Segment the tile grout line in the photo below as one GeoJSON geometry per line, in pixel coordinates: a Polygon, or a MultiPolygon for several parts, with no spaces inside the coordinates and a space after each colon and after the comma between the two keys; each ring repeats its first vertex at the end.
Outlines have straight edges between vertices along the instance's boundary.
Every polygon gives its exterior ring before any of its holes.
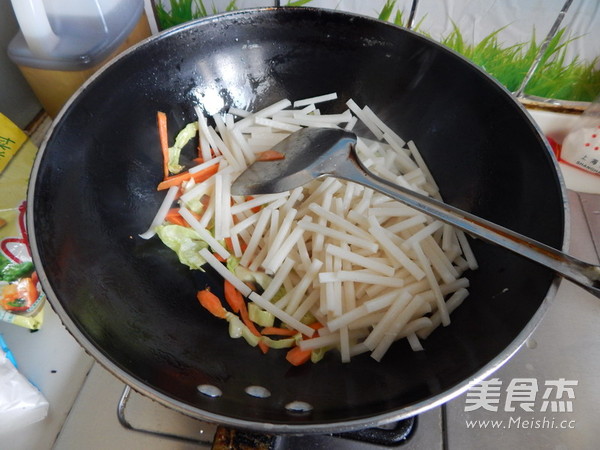
{"type": "Polygon", "coordinates": [[[600,259],[600,195],[579,193],[578,196],[586,222],[591,238],[592,244],[596,254],[597,264],[600,259]],[[597,228],[593,225],[597,223],[597,228]]]}
{"type": "Polygon", "coordinates": [[[91,373],[96,364],[95,360],[90,366],[86,373],[85,377],[78,390],[66,414],[61,426],[52,443],[51,449],[55,449],[56,443],[58,442],[62,432],[69,419],[70,416],[81,395],[83,390],[87,383],[91,373]]]}

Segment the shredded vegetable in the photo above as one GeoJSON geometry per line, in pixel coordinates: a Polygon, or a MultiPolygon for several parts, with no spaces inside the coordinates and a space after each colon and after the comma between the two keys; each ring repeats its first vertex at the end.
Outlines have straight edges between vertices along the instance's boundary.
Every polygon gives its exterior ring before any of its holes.
{"type": "Polygon", "coordinates": [[[178,133],[173,146],[169,147],[166,113],[158,113],[159,147],[164,157],[165,172],[157,187],[168,192],[148,230],[139,236],[148,239],[156,234],[190,269],[201,270],[208,263],[223,279],[224,301],[207,289],[198,291],[199,304],[215,317],[226,320],[231,338],[242,338],[265,353],[269,349],[287,349],[285,358],[293,365],[316,362],[335,349],[344,363],[363,352],[380,361],[395,341],[402,339],[415,351],[427,351],[424,341],[437,327],[450,325],[450,314],[466,299],[469,283],[464,272],[477,269],[477,262],[464,233],[362,186],[330,178],[315,181],[289,192],[248,197],[230,195],[230,185],[255,160],[275,161],[286,157],[270,148],[303,126],[352,128],[360,122],[368,132],[358,138],[357,152],[365,166],[378,176],[441,200],[438,188],[415,143],[401,138],[368,107],[348,99],[345,111],[333,114],[320,113],[319,104],[339,99],[335,92],[293,101],[284,99],[254,113],[237,108],[213,117],[204,117],[200,108],[196,108],[198,118],[178,133]],[[195,139],[199,158],[187,158],[198,163],[186,168],[179,162],[185,145],[195,139]]]}

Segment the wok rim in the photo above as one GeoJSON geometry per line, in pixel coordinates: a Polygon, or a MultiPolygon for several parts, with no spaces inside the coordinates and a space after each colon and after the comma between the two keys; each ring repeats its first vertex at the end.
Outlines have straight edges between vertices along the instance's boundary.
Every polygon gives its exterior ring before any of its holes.
{"type": "MultiPolygon", "coordinates": [[[[90,356],[112,375],[138,393],[164,406],[199,420],[235,428],[282,434],[314,434],[337,433],[375,427],[415,416],[441,405],[457,397],[502,367],[524,344],[541,322],[556,295],[561,279],[557,274],[554,278],[535,313],[516,337],[504,350],[468,379],[441,393],[399,409],[361,418],[334,422],[292,423],[271,423],[237,418],[210,412],[175,399],[146,384],[120,367],[89,340],[70,317],[52,288],[43,266],[38,250],[33,207],[38,174],[47,145],[55,130],[69,112],[72,106],[92,83],[106,71],[110,70],[116,63],[150,42],[161,40],[201,23],[217,21],[230,17],[257,14],[274,10],[288,11],[301,8],[293,7],[254,7],[212,15],[166,29],[137,43],[117,56],[87,79],[61,109],[47,131],[34,161],[28,186],[26,218],[31,254],[44,293],[65,328],[83,349],[90,356]]],[[[533,119],[525,107],[507,89],[474,63],[455,51],[444,46],[432,39],[405,28],[364,15],[331,9],[312,7],[301,7],[314,13],[322,12],[358,18],[402,30],[430,43],[453,55],[481,73],[516,104],[523,117],[540,137],[548,152],[552,155],[552,150],[546,141],[540,127],[533,119]]],[[[556,158],[551,157],[564,210],[563,223],[562,250],[567,252],[571,226],[566,185],[556,158]]]]}

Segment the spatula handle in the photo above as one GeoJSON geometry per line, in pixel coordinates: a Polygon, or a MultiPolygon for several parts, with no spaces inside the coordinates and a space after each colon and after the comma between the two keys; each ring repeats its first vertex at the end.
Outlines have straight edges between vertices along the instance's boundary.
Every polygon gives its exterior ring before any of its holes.
{"type": "Polygon", "coordinates": [[[373,174],[361,164],[354,154],[351,154],[347,164],[340,164],[331,175],[369,187],[426,214],[458,228],[469,234],[505,248],[551,269],[563,277],[575,283],[600,298],[600,267],[581,261],[542,243],[447,204],[387,181],[373,174]]]}

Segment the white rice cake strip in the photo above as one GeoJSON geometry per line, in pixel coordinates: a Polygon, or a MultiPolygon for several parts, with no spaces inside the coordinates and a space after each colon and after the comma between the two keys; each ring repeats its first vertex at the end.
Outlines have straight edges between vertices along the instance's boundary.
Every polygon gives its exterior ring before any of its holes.
{"type": "Polygon", "coordinates": [[[338,241],[347,243],[365,249],[370,252],[375,253],[379,247],[377,243],[372,240],[368,240],[346,233],[331,228],[317,223],[307,222],[301,222],[297,225],[304,229],[338,241]]]}
{"type": "Polygon", "coordinates": [[[270,117],[274,114],[287,108],[292,105],[291,101],[288,99],[283,99],[270,105],[255,113],[255,117],[270,117]]]}
{"type": "Polygon", "coordinates": [[[470,245],[469,244],[467,238],[465,234],[462,230],[456,230],[457,237],[463,252],[463,254],[467,262],[470,269],[475,271],[478,267],[478,264],[470,245]]]}
{"type": "Polygon", "coordinates": [[[391,292],[367,301],[362,305],[334,319],[327,322],[326,325],[329,330],[333,332],[344,326],[350,326],[351,323],[370,313],[381,310],[389,306],[399,294],[396,292],[391,292]]]}
{"type": "Polygon", "coordinates": [[[160,206],[147,231],[139,235],[142,239],[149,239],[156,234],[156,228],[164,222],[165,218],[171,207],[177,195],[179,188],[178,186],[171,186],[168,190],[160,206]]]}
{"type": "MultiPolygon", "coordinates": [[[[450,297],[446,303],[446,308],[449,313],[452,313],[464,300],[469,294],[468,290],[462,288],[457,291],[450,297]]],[[[418,331],[417,334],[421,339],[426,339],[442,322],[442,314],[438,311],[431,316],[430,319],[432,323],[429,327],[423,329],[418,331]]]]}
{"type": "Polygon", "coordinates": [[[243,231],[255,225],[258,221],[259,213],[255,213],[238,222],[238,223],[231,227],[230,231],[233,233],[238,234],[243,231]]]}
{"type": "MultiPolygon", "coordinates": [[[[303,350],[311,350],[318,349],[323,347],[339,345],[340,341],[340,336],[338,332],[316,337],[312,339],[304,339],[299,342],[299,347],[303,350]]],[[[359,339],[365,336],[367,332],[364,330],[357,330],[349,333],[349,339],[359,339]]]]}
{"type": "Polygon", "coordinates": [[[365,340],[364,343],[369,349],[374,350],[387,332],[391,329],[392,324],[403,309],[409,304],[413,297],[411,294],[406,291],[401,291],[396,298],[381,320],[377,323],[369,335],[365,340]]]}
{"type": "Polygon", "coordinates": [[[369,106],[365,106],[363,109],[364,114],[381,130],[383,134],[388,136],[398,143],[401,148],[405,145],[405,141],[388,126],[386,125],[384,121],[379,118],[372,110],[369,106]]]}
{"type": "MultiPolygon", "coordinates": [[[[430,325],[431,321],[427,317],[423,317],[409,322],[396,336],[396,340],[398,340],[406,337],[410,334],[425,328],[430,325]]],[[[363,353],[366,353],[372,351],[362,342],[351,346],[350,351],[351,358],[363,353]]]]}
{"type": "Polygon", "coordinates": [[[317,275],[323,264],[323,262],[317,259],[314,259],[302,278],[290,293],[290,298],[285,310],[285,311],[293,316],[300,305],[303,297],[317,275]]]}
{"type": "Polygon", "coordinates": [[[428,183],[432,185],[437,192],[439,189],[428,167],[418,149],[415,143],[412,140],[407,142],[407,146],[410,151],[413,158],[421,170],[425,173],[428,183]]]}
{"type": "Polygon", "coordinates": [[[203,248],[200,252],[200,254],[214,270],[218,272],[223,278],[231,283],[244,297],[248,297],[252,291],[248,285],[247,285],[236,276],[210,252],[207,248],[203,248]]]}
{"type": "Polygon", "coordinates": [[[418,214],[398,222],[392,225],[385,227],[388,232],[395,234],[409,229],[418,225],[423,224],[427,221],[427,217],[423,214],[418,214]]]}
{"type": "Polygon", "coordinates": [[[230,131],[232,138],[237,144],[244,155],[244,158],[247,164],[254,162],[255,158],[254,152],[250,148],[249,144],[240,131],[233,127],[230,131]]]}
{"type": "Polygon", "coordinates": [[[179,213],[186,221],[199,235],[203,240],[207,242],[210,247],[220,256],[225,259],[229,258],[230,254],[212,235],[207,229],[201,226],[201,225],[191,212],[185,207],[181,207],[179,210],[179,213]]]}
{"type": "Polygon", "coordinates": [[[291,270],[296,262],[292,258],[287,258],[282,264],[276,272],[273,278],[266,289],[264,291],[262,295],[263,299],[270,302],[273,297],[279,290],[283,284],[284,281],[288,276],[291,270]]]}
{"type": "Polygon", "coordinates": [[[355,116],[353,116],[348,122],[345,126],[344,129],[347,131],[352,131],[358,120],[359,119],[355,116]]]}
{"type": "Polygon", "coordinates": [[[347,327],[344,327],[339,330],[339,335],[340,339],[339,346],[341,361],[344,363],[350,362],[351,357],[350,354],[350,342],[349,331],[347,327]]]}
{"type": "Polygon", "coordinates": [[[243,132],[248,126],[254,125],[256,117],[269,117],[286,108],[291,106],[291,102],[287,99],[283,99],[266,107],[256,112],[245,117],[237,122],[236,123],[234,128],[239,131],[243,132]]]}
{"type": "Polygon", "coordinates": [[[389,277],[362,270],[356,270],[352,271],[348,270],[339,270],[341,271],[329,272],[321,272],[318,278],[320,283],[346,282],[350,281],[358,283],[366,283],[390,287],[394,287],[399,288],[404,286],[404,280],[395,276],[389,277]]]}
{"type": "Polygon", "coordinates": [[[381,245],[383,250],[400,265],[406,269],[417,281],[425,277],[425,273],[423,269],[407,256],[405,252],[392,241],[388,236],[386,231],[378,224],[373,223],[369,229],[369,232],[378,240],[381,245]]]}
{"type": "Polygon", "coordinates": [[[230,238],[232,243],[234,254],[236,258],[240,258],[243,254],[243,252],[240,241],[240,236],[236,233],[231,233],[231,234],[230,238]]]}
{"type": "Polygon", "coordinates": [[[259,213],[259,217],[258,219],[250,240],[247,244],[246,250],[240,260],[240,264],[245,267],[248,267],[258,248],[271,216],[273,209],[265,208],[259,213]]]}
{"type": "Polygon", "coordinates": [[[279,252],[282,245],[284,241],[288,236],[290,232],[292,226],[292,222],[295,218],[297,214],[297,209],[291,208],[285,215],[283,220],[276,233],[269,245],[269,251],[266,256],[264,264],[269,265],[269,261],[272,260],[274,255],[279,252]]]}
{"type": "Polygon", "coordinates": [[[295,108],[301,107],[303,106],[315,104],[328,101],[334,100],[338,98],[336,91],[331,93],[325,94],[317,96],[306,98],[294,101],[293,106],[295,108]]]}
{"type": "Polygon", "coordinates": [[[406,337],[406,338],[410,345],[412,350],[415,351],[423,351],[424,349],[417,336],[415,333],[409,333],[406,337]]]}
{"type": "Polygon", "coordinates": [[[255,122],[260,125],[266,126],[271,128],[285,131],[294,132],[300,130],[301,128],[300,126],[296,125],[273,120],[262,117],[256,117],[255,122]]]}
{"type": "Polygon", "coordinates": [[[291,117],[281,118],[279,122],[289,124],[289,126],[307,127],[320,128],[337,128],[336,122],[324,120],[320,120],[320,116],[305,115],[297,117],[291,117]]]}
{"type": "Polygon", "coordinates": [[[425,254],[431,262],[433,267],[444,282],[448,283],[458,278],[459,276],[458,272],[448,259],[443,251],[432,237],[428,237],[421,241],[421,246],[425,254]]]}
{"type": "Polygon", "coordinates": [[[214,234],[216,240],[221,240],[225,237],[223,234],[223,226],[222,221],[225,217],[223,211],[225,202],[228,200],[223,197],[223,178],[222,174],[217,173],[215,179],[214,204],[215,205],[214,214],[214,234]]]}
{"type": "Polygon", "coordinates": [[[207,141],[209,145],[214,151],[218,151],[218,146],[209,130],[210,128],[207,123],[207,121],[203,114],[201,107],[197,105],[194,107],[196,112],[200,135],[204,137],[207,141]]]}
{"type": "Polygon", "coordinates": [[[217,156],[215,157],[207,160],[202,163],[192,167],[187,171],[190,173],[195,173],[205,169],[211,166],[219,163],[223,158],[222,156],[217,156]]]}
{"type": "Polygon", "coordinates": [[[251,292],[248,298],[258,306],[274,315],[277,318],[290,327],[298,331],[307,336],[311,337],[314,333],[314,329],[302,323],[297,319],[296,319],[270,302],[266,301],[256,292],[251,292]]]}
{"type": "Polygon", "coordinates": [[[230,107],[228,111],[230,115],[231,114],[240,117],[246,117],[252,114],[250,113],[252,112],[238,108],[234,107],[230,107]]]}
{"type": "Polygon", "coordinates": [[[237,214],[244,211],[258,207],[277,200],[282,198],[286,198],[289,194],[288,192],[281,192],[283,193],[270,194],[266,194],[254,197],[253,199],[235,205],[231,207],[231,214],[237,214]]]}
{"type": "Polygon", "coordinates": [[[444,223],[436,220],[424,227],[424,228],[413,234],[407,239],[406,239],[402,245],[403,250],[408,250],[415,245],[428,236],[430,236],[436,231],[442,228],[444,223]]]}
{"type": "Polygon", "coordinates": [[[388,276],[392,276],[395,272],[394,268],[375,260],[375,259],[366,257],[332,244],[327,244],[325,248],[326,253],[345,259],[355,264],[382,274],[388,276]]]}
{"type": "MultiPolygon", "coordinates": [[[[298,240],[302,238],[304,231],[301,227],[296,227],[289,235],[285,241],[270,258],[267,262],[262,264],[265,269],[268,273],[274,273],[288,255],[298,240]]],[[[306,219],[311,219],[307,217],[306,219]]]]}
{"type": "Polygon", "coordinates": [[[418,243],[415,243],[412,248],[415,252],[423,270],[424,270],[431,289],[434,293],[438,310],[441,315],[442,323],[445,327],[450,324],[450,319],[448,311],[445,304],[443,295],[434,274],[429,261],[418,243]]]}
{"type": "Polygon", "coordinates": [[[355,102],[354,100],[350,99],[345,103],[349,108],[358,118],[375,136],[380,141],[383,137],[383,133],[375,124],[370,118],[355,102]]]}
{"type": "Polygon", "coordinates": [[[300,305],[292,315],[295,319],[301,320],[313,307],[319,300],[320,293],[319,289],[313,289],[305,298],[300,305]]]}
{"type": "Polygon", "coordinates": [[[394,151],[395,159],[400,168],[401,173],[407,173],[412,171],[418,168],[418,165],[407,155],[402,147],[404,145],[402,141],[398,141],[395,136],[384,133],[383,138],[390,146],[394,151]]]}
{"type": "MultiPolygon", "coordinates": [[[[322,251],[325,239],[325,235],[319,232],[315,232],[312,241],[312,251],[316,253],[322,251]]],[[[326,190],[321,200],[321,204],[323,209],[330,210],[333,197],[333,192],[330,190],[326,190]]],[[[317,224],[323,228],[327,221],[325,218],[319,216],[317,224]]]]}
{"type": "Polygon", "coordinates": [[[415,311],[419,309],[423,300],[416,296],[415,295],[410,302],[398,315],[393,324],[383,336],[371,354],[371,357],[377,361],[380,361],[391,345],[396,339],[396,337],[400,331],[410,320],[413,316],[415,311]]]}
{"type": "Polygon", "coordinates": [[[215,203],[215,196],[211,195],[209,199],[209,203],[203,211],[200,219],[197,224],[202,228],[207,228],[214,215],[215,203]]]}

